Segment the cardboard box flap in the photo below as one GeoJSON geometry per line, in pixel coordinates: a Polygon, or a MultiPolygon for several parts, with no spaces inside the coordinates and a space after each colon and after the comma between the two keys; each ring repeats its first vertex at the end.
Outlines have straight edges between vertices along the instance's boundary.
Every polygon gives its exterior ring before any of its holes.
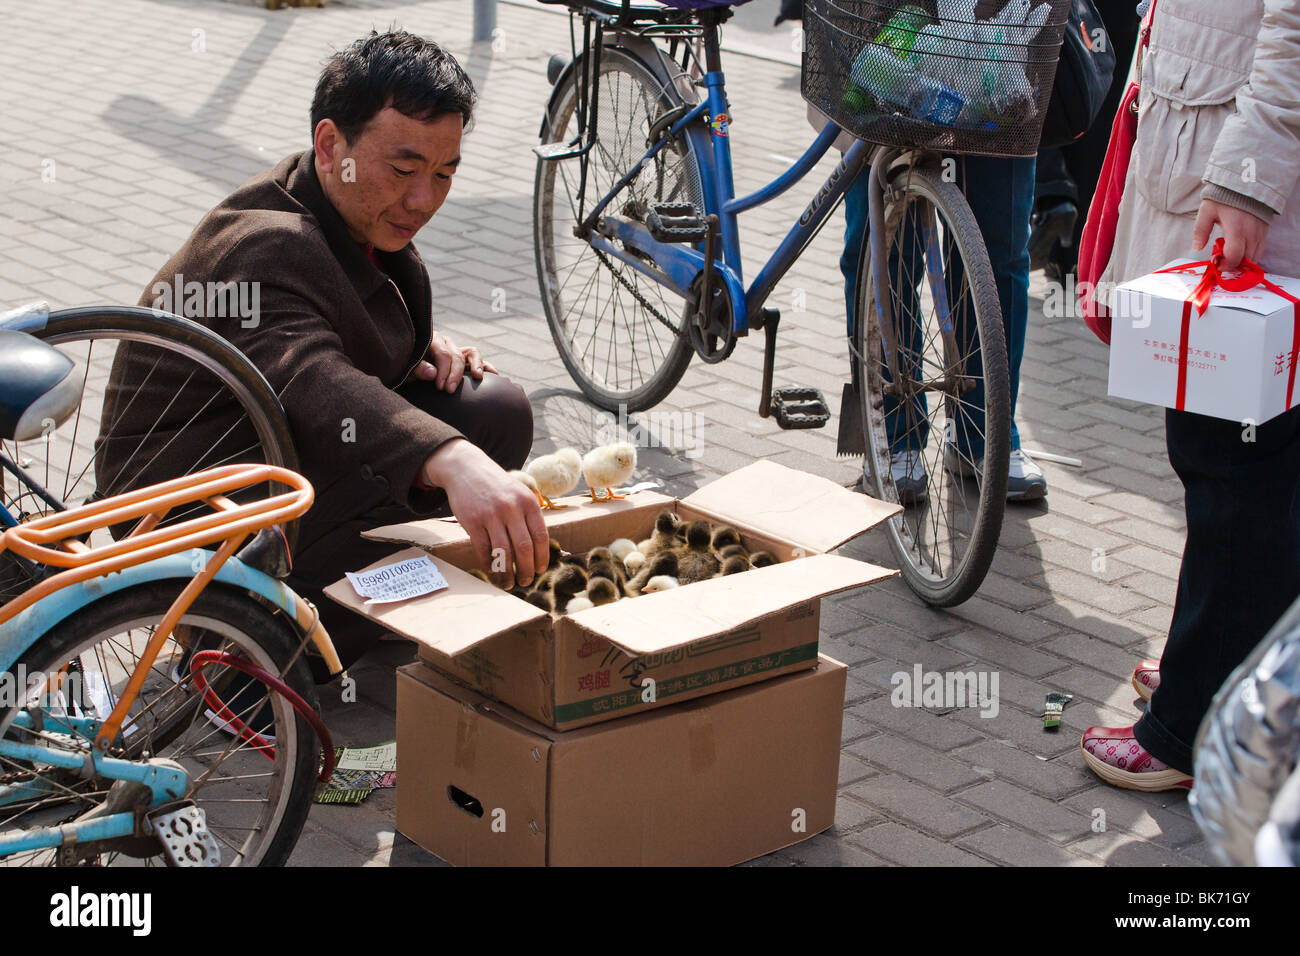
{"type": "MultiPolygon", "coordinates": [[[[557,510],[542,510],[548,529],[561,529],[566,525],[587,520],[596,515],[613,515],[647,506],[669,507],[675,502],[674,498],[649,490],[644,490],[622,499],[603,502],[593,502],[589,495],[575,495],[556,499],[556,503],[568,506],[557,510]]],[[[365,531],[361,534],[366,539],[416,545],[429,550],[434,550],[468,541],[468,536],[458,522],[432,518],[391,525],[365,531]]]]}
{"type": "Polygon", "coordinates": [[[812,556],[604,605],[564,616],[581,628],[606,639],[633,656],[658,652],[703,640],[809,600],[892,576],[895,572],[859,561],[832,555],[812,556]]]}
{"type": "MultiPolygon", "coordinates": [[[[345,578],[325,588],[325,594],[339,603],[439,653],[453,656],[500,633],[550,620],[546,612],[491,585],[443,560],[430,557],[449,584],[446,589],[421,597],[388,604],[366,605],[345,578]]],[[[370,565],[366,570],[426,554],[421,548],[412,548],[370,565]]]]}
{"type": "Polygon", "coordinates": [[[845,488],[828,479],[792,469],[769,461],[758,461],[707,484],[683,499],[684,503],[710,512],[731,523],[750,526],[813,552],[827,552],[901,511],[900,507],[845,488]]]}

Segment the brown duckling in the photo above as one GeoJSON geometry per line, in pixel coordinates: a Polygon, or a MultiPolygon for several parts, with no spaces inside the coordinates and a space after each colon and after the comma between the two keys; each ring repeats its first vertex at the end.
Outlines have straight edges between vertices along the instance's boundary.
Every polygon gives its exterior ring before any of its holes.
{"type": "Polygon", "coordinates": [[[650,578],[660,575],[665,575],[676,577],[678,572],[678,558],[676,553],[671,550],[656,553],[653,557],[649,558],[644,566],[626,585],[626,592],[631,596],[635,596],[641,593],[644,586],[650,578]]]}
{"type": "Polygon", "coordinates": [[[553,607],[560,610],[564,609],[572,598],[585,591],[588,579],[586,572],[574,565],[564,563],[554,574],[551,587],[553,607]]]}
{"type": "Polygon", "coordinates": [[[750,557],[750,562],[753,568],[760,568],[779,563],[777,558],[769,551],[765,550],[761,550],[753,553],[750,557]]]}
{"type": "Polygon", "coordinates": [[[721,566],[720,575],[724,576],[730,574],[739,573],[750,570],[752,566],[750,560],[743,555],[734,553],[723,559],[721,566]]]}
{"type": "Polygon", "coordinates": [[[686,528],[686,544],[673,549],[677,556],[679,569],[676,576],[681,586],[709,579],[718,574],[721,568],[721,564],[710,548],[711,538],[711,530],[707,521],[701,519],[691,522],[686,528]]]}
{"type": "Polygon", "coordinates": [[[588,581],[586,595],[593,605],[598,606],[609,604],[619,599],[622,595],[619,585],[607,577],[593,575],[588,581]]]}
{"type": "Polygon", "coordinates": [[[721,556],[723,551],[730,548],[743,548],[738,531],[730,526],[721,525],[714,528],[712,535],[711,544],[713,550],[721,556]]]}
{"type": "Polygon", "coordinates": [[[548,589],[547,591],[530,591],[524,592],[523,597],[531,604],[549,613],[554,613],[554,607],[551,594],[548,589]]]}
{"type": "Polygon", "coordinates": [[[590,576],[608,578],[621,588],[626,578],[621,562],[615,559],[609,548],[598,547],[591,550],[587,556],[587,568],[590,576]]]}
{"type": "Polygon", "coordinates": [[[675,547],[685,541],[682,532],[682,521],[672,511],[664,510],[657,517],[655,527],[651,537],[637,544],[638,549],[648,557],[662,551],[675,547]]]}

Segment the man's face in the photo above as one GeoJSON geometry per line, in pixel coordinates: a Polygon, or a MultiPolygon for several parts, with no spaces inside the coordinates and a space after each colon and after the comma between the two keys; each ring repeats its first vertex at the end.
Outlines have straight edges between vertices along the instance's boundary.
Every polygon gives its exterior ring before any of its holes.
{"type": "Polygon", "coordinates": [[[327,196],[344,220],[353,239],[360,243],[372,243],[377,250],[392,252],[404,248],[444,203],[461,156],[462,120],[460,114],[444,114],[428,121],[419,121],[388,107],[377,113],[353,142],[348,142],[330,119],[322,120],[317,126],[314,141],[318,177],[327,196]]]}

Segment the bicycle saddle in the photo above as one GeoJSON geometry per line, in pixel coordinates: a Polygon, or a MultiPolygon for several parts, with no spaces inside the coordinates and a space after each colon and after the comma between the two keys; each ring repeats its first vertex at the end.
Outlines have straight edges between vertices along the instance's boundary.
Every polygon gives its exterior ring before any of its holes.
{"type": "Polygon", "coordinates": [[[81,381],[73,374],[74,364],[72,360],[51,346],[25,333],[0,329],[0,439],[26,441],[38,438],[64,422],[77,408],[81,399],[81,381]]]}

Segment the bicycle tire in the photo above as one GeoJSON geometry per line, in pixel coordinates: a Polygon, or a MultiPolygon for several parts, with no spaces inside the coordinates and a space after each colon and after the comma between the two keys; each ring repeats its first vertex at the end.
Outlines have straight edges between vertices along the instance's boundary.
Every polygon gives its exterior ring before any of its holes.
{"type": "MultiPolygon", "coordinates": [[[[208,828],[220,845],[223,865],[283,865],[291,853],[305,823],[315,789],[319,750],[311,728],[283,697],[256,689],[241,713],[257,713],[269,697],[274,724],[275,754],[265,794],[258,792],[267,757],[210,723],[190,681],[177,685],[171,671],[185,650],[170,636],[145,682],[110,756],[139,757],[141,753],[179,761],[191,772],[188,798],[205,811],[208,828]],[[251,810],[257,826],[241,840],[251,810]],[[208,774],[196,777],[194,771],[201,766],[208,774]]],[[[28,675],[53,673],[74,659],[100,679],[83,678],[81,703],[96,696],[92,686],[102,687],[106,702],[95,712],[113,704],[153,630],[186,581],[157,582],[116,593],[95,602],[56,625],[22,655],[14,671],[28,675]]],[[[312,707],[318,709],[318,696],[294,628],[247,593],[211,586],[201,593],[180,623],[205,635],[203,645],[234,651],[280,677],[312,707]]],[[[75,774],[22,764],[0,757],[0,779],[25,774],[34,789],[46,780],[61,799],[15,810],[0,807],[0,831],[68,822],[95,805],[104,781],[80,781],[75,774]]],[[[78,845],[87,852],[80,862],[139,865],[142,844],[131,850],[78,845]]],[[[55,851],[47,850],[1,858],[0,865],[41,865],[55,862],[55,851]]],[[[10,727],[16,707],[0,708],[0,730],[16,739],[30,740],[30,732],[10,727]]],[[[227,678],[216,664],[204,668],[204,677],[216,688],[227,678]]],[[[70,746],[89,752],[91,741],[74,735],[70,746]]]]}
{"type": "MultiPolygon", "coordinates": [[[[24,443],[0,442],[0,446],[14,461],[32,460],[28,473],[69,506],[233,461],[253,461],[299,470],[299,460],[284,411],[276,394],[259,370],[232,343],[190,319],[142,307],[100,306],[54,311],[43,323],[17,327],[57,347],[75,360],[85,388],[93,370],[116,375],[118,362],[135,363],[122,374],[134,374],[155,391],[175,392],[156,412],[133,397],[117,402],[115,422],[104,424],[105,409],[87,410],[85,400],[71,419],[47,438],[24,443]],[[172,450],[183,429],[197,425],[215,437],[199,457],[184,461],[172,450]],[[103,443],[114,441],[117,458],[125,461],[104,487],[99,471],[103,443]],[[200,403],[199,417],[180,422],[189,400],[200,403]],[[78,444],[89,428],[98,428],[93,450],[78,444]]],[[[7,471],[3,476],[4,502],[17,512],[40,513],[49,507],[19,487],[7,471]]],[[[291,552],[297,530],[297,520],[282,527],[291,552]]],[[[260,486],[247,495],[270,494],[270,486],[260,486]]],[[[0,603],[14,595],[12,586],[0,595],[0,603]]]]}
{"type": "MultiPolygon", "coordinates": [[[[683,376],[694,351],[685,329],[690,305],[670,289],[574,236],[580,160],[538,161],[534,189],[534,250],[542,303],[554,343],[570,376],[592,402],[605,410],[636,412],[652,407],[668,396],[683,376]],[[577,290],[566,303],[566,292],[576,281],[577,290]]],[[[654,74],[638,57],[614,47],[605,47],[601,54],[596,143],[589,162],[584,211],[601,199],[644,152],[653,120],[681,101],[666,92],[654,74]]],[[[635,203],[689,201],[705,210],[697,157],[685,136],[668,143],[610,207],[625,211],[635,203]]],[[[576,101],[578,80],[584,64],[582,59],[560,79],[555,106],[545,117],[543,142],[569,141],[577,135],[576,101]]]]}
{"type": "MultiPolygon", "coordinates": [[[[865,241],[860,255],[853,360],[861,398],[865,448],[863,486],[882,500],[908,505],[886,523],[887,536],[905,582],[929,605],[948,607],[962,603],[978,590],[992,564],[1004,514],[1010,446],[1010,404],[1007,351],[996,284],[978,224],[960,189],[931,169],[906,167],[892,175],[893,198],[885,207],[886,247],[891,262],[890,289],[896,342],[903,342],[901,316],[925,310],[918,290],[926,280],[925,269],[915,269],[916,252],[905,256],[904,246],[912,240],[905,224],[927,222],[926,203],[937,217],[943,292],[948,296],[954,321],[946,339],[931,295],[929,315],[922,318],[909,348],[898,348],[900,362],[908,361],[912,371],[937,368],[934,378],[908,373],[909,381],[943,395],[943,401],[909,398],[890,415],[885,393],[891,389],[874,295],[870,241],[865,241]],[[891,467],[891,455],[909,451],[918,456],[926,475],[923,494],[900,494],[891,467]],[[958,453],[951,459],[969,474],[963,478],[945,467],[956,437],[975,433],[984,441],[983,461],[996,464],[981,471],[975,468],[976,455],[958,453]],[[983,383],[984,412],[953,393],[959,388],[935,384],[968,374],[973,358],[980,367],[970,380],[983,383]],[[933,347],[938,343],[951,347],[951,362],[933,347]],[[975,486],[975,508],[970,507],[971,483],[975,486]],[[928,440],[934,431],[943,436],[941,441],[928,440]]],[[[904,459],[904,466],[915,467],[917,459],[904,459]]]]}

